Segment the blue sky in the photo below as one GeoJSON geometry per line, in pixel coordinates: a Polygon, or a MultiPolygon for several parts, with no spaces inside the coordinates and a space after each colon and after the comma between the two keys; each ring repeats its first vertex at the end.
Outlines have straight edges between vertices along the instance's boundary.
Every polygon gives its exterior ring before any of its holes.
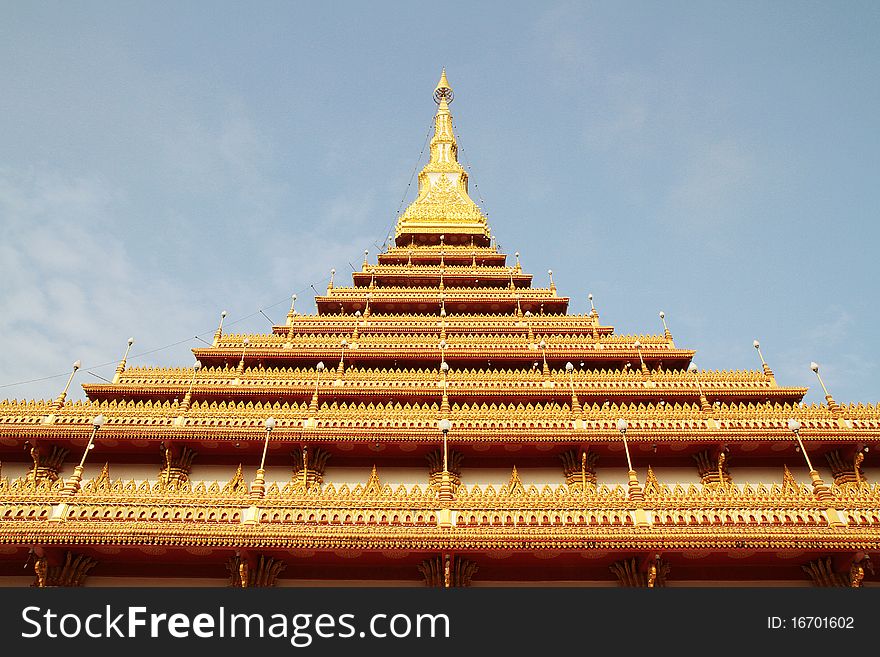
{"type": "MultiPolygon", "coordinates": [[[[662,329],[657,313],[664,310],[678,345],[697,349],[697,364],[710,369],[757,368],[756,336],[780,384],[810,386],[809,401],[821,400],[808,362],[816,360],[833,395],[839,401],[880,401],[876,337],[880,179],[880,5],[875,2],[679,3],[307,3],[3,2],[0,26],[0,295],[0,397],[55,397],[73,359],[90,366],[117,360],[133,334],[135,355],[180,343],[130,360],[131,364],[190,364],[196,333],[209,340],[223,308],[233,330],[268,330],[259,308],[280,322],[292,292],[300,292],[300,311],[314,309],[310,284],[321,290],[332,266],[345,275],[389,233],[433,115],[432,89],[443,65],[457,94],[452,110],[467,164],[498,241],[544,284],[551,267],[560,293],[572,297],[571,311],[584,312],[591,291],[603,319],[622,333],[656,333],[662,329]],[[63,376],[27,385],[4,385],[57,374],[63,376]]],[[[110,379],[114,365],[90,369],[110,379]]],[[[100,380],[81,370],[76,383],[100,380]]]]}

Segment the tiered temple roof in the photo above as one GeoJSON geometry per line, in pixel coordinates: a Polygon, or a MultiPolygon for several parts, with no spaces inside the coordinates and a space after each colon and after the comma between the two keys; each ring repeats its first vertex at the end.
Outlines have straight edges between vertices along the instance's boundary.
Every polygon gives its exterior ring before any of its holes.
{"type": "MultiPolygon", "coordinates": [[[[804,405],[806,389],[779,385],[765,362],[760,371],[702,371],[693,369],[693,350],[677,347],[665,322],[663,334],[619,335],[592,309],[587,315],[568,314],[569,298],[559,295],[550,272],[549,287],[535,287],[519,258],[499,251],[482,210],[468,195],[468,177],[458,160],[445,71],[435,91],[435,130],[416,199],[399,218],[393,245],[353,274],[350,288],[334,283],[316,297],[316,315],[298,314],[293,304],[285,322],[265,334],[224,334],[221,323],[210,347],[193,349],[198,367],[128,367],[124,359],[111,383],[83,385],[87,399],[80,401],[0,401],[0,456],[8,467],[20,464],[21,476],[0,476],[0,582],[33,562],[36,585],[53,585],[46,566],[74,553],[106,577],[156,576],[158,582],[180,583],[196,572],[205,577],[225,578],[228,564],[282,563],[262,582],[296,582],[322,579],[439,583],[424,573],[447,567],[440,585],[532,580],[658,586],[678,581],[869,584],[871,552],[880,549],[880,489],[865,472],[880,440],[880,406],[838,403],[826,392],[826,405],[804,405]],[[325,466],[373,468],[361,483],[332,479],[325,466]],[[92,441],[106,466],[89,477],[69,463],[88,456],[92,441]],[[521,478],[532,471],[558,470],[558,481],[535,486],[521,478]],[[217,480],[190,480],[193,460],[212,467],[217,480]],[[290,474],[273,482],[264,464],[284,462],[290,474]],[[466,578],[449,575],[452,560],[468,560],[466,578]],[[153,475],[135,467],[155,463],[153,475]]],[[[232,586],[249,585],[230,565],[232,586]]]]}

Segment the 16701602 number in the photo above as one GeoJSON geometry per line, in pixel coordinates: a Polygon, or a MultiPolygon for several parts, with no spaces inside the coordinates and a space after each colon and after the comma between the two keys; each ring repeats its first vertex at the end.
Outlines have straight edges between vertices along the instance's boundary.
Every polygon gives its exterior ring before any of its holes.
{"type": "Polygon", "coordinates": [[[786,618],[771,615],[768,619],[768,629],[854,629],[854,617],[850,616],[794,616],[786,618]]]}
{"type": "Polygon", "coordinates": [[[806,616],[794,616],[790,618],[792,629],[853,629],[854,625],[854,617],[844,617],[806,616]]]}

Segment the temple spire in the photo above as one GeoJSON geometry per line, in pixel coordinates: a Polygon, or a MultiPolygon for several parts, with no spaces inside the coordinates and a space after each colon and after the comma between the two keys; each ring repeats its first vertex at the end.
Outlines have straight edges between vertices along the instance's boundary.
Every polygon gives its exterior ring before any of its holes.
{"type": "Polygon", "coordinates": [[[435,132],[430,144],[430,164],[423,170],[427,171],[431,165],[435,165],[433,170],[455,170],[456,166],[461,171],[465,192],[467,188],[467,176],[458,164],[458,146],[455,138],[449,106],[455,96],[446,77],[445,67],[433,94],[438,107],[435,117],[435,132]]]}
{"type": "Polygon", "coordinates": [[[488,247],[489,233],[486,218],[468,194],[468,175],[458,160],[458,146],[453,127],[449,104],[455,98],[444,69],[432,95],[437,106],[434,122],[434,134],[430,142],[430,159],[418,176],[418,196],[399,219],[396,232],[396,241],[398,245],[410,243],[415,235],[418,242],[437,243],[438,235],[445,235],[449,244],[467,244],[474,237],[488,247]]]}
{"type": "Polygon", "coordinates": [[[439,106],[444,101],[450,104],[453,100],[454,94],[446,76],[445,66],[442,70],[440,79],[434,91],[434,97],[439,106]]]}

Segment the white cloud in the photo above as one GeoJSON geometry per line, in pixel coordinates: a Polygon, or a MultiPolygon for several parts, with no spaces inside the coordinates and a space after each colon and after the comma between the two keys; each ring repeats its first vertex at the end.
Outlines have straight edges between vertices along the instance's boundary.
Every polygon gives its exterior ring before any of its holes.
{"type": "MultiPolygon", "coordinates": [[[[6,346],[0,353],[0,385],[65,371],[73,360],[80,359],[86,367],[118,358],[135,325],[184,305],[170,281],[153,274],[148,286],[141,285],[139,274],[131,265],[125,245],[114,228],[119,196],[103,181],[93,178],[72,178],[37,170],[21,173],[0,169],[0,228],[4,237],[0,250],[0,333],[6,346]]],[[[4,396],[16,397],[27,391],[49,397],[64,381],[44,383],[32,388],[3,388],[4,396]]],[[[147,330],[148,343],[163,337],[164,329],[155,327],[147,330]]]]}
{"type": "MultiPolygon", "coordinates": [[[[79,383],[100,381],[84,371],[90,366],[111,362],[120,357],[128,336],[134,334],[137,342],[133,355],[182,340],[186,343],[133,361],[139,364],[189,364],[188,349],[199,344],[186,338],[205,331],[214,320],[212,299],[222,299],[236,331],[267,331],[266,321],[261,316],[239,324],[235,320],[299,288],[305,288],[299,306],[302,312],[312,312],[308,282],[315,282],[319,294],[332,266],[337,268],[336,284],[350,285],[349,262],[358,267],[363,249],[368,246],[375,261],[374,235],[369,234],[374,205],[371,195],[355,198],[340,196],[328,203],[310,229],[302,230],[302,224],[275,228],[272,240],[260,239],[266,264],[260,267],[253,259],[245,259],[247,276],[239,276],[232,285],[187,271],[181,262],[144,266],[140,245],[127,242],[124,195],[101,179],[64,176],[43,170],[21,173],[0,169],[0,281],[0,333],[7,347],[0,352],[0,385],[61,373],[56,379],[23,386],[0,387],[0,397],[54,397],[62,387],[71,362],[80,358],[85,366],[71,389],[70,398],[82,398],[79,383]],[[269,278],[260,278],[257,271],[267,272],[269,278]]],[[[110,379],[113,364],[94,371],[110,379]]],[[[268,313],[278,322],[286,308],[268,313]]]]}

